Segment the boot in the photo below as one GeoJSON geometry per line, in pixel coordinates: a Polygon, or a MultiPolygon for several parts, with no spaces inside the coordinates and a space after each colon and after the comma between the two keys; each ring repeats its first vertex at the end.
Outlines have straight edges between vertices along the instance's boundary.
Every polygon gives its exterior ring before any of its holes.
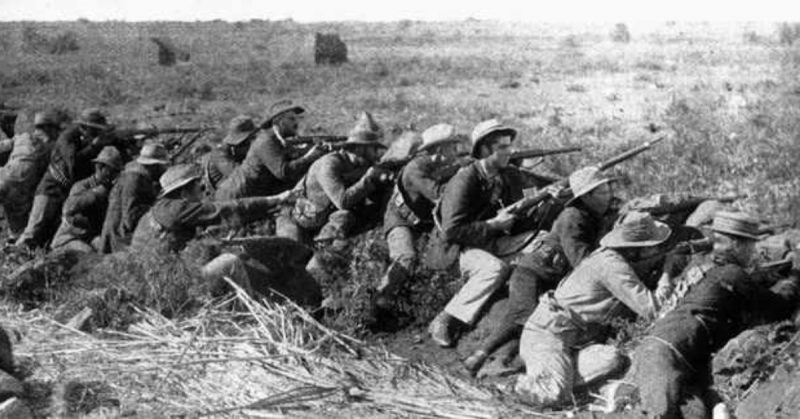
{"type": "Polygon", "coordinates": [[[473,352],[463,361],[463,363],[469,374],[472,376],[476,375],[477,373],[488,358],[489,354],[482,350],[478,349],[473,352]]]}
{"type": "Polygon", "coordinates": [[[443,311],[441,311],[430,324],[428,330],[431,336],[432,340],[442,347],[452,347],[454,343],[454,339],[452,335],[453,324],[455,319],[450,315],[443,311]]]}

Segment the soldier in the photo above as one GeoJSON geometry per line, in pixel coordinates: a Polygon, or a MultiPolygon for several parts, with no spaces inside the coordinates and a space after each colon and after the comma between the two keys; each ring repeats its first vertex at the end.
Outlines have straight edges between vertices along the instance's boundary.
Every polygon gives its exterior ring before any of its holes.
{"type": "Polygon", "coordinates": [[[461,140],[456,134],[454,127],[448,124],[437,124],[422,132],[422,145],[418,148],[416,156],[407,163],[400,173],[384,216],[384,226],[391,264],[378,286],[375,301],[376,308],[385,310],[391,308],[391,299],[400,287],[413,275],[417,262],[417,257],[414,245],[414,238],[422,232],[429,231],[433,224],[432,214],[435,203],[439,198],[447,182],[460,166],[454,162],[458,152],[458,145],[461,140]]]}
{"type": "Polygon", "coordinates": [[[93,175],[74,184],[64,204],[61,224],[54,237],[51,246],[53,250],[59,249],[90,253],[97,251],[92,244],[93,238],[100,234],[102,226],[100,220],[104,220],[108,201],[108,196],[114,181],[123,167],[122,158],[117,148],[106,145],[93,161],[95,165],[95,171],[93,175]]]}
{"type": "Polygon", "coordinates": [[[639,388],[643,410],[647,417],[666,418],[709,418],[709,407],[722,401],[708,388],[712,382],[710,372],[711,355],[719,350],[731,339],[747,327],[746,318],[755,314],[766,320],[775,320],[789,316],[797,306],[799,280],[796,273],[770,287],[747,274],[744,268],[750,263],[759,233],[759,223],[748,214],[731,212],[717,212],[711,226],[714,236],[712,258],[714,266],[708,270],[700,281],[691,287],[677,307],[655,322],[653,329],[635,353],[634,380],[639,388]]]}
{"type": "Polygon", "coordinates": [[[614,346],[597,344],[604,336],[610,322],[628,312],[626,308],[645,318],[653,318],[673,288],[670,276],[662,276],[655,291],[650,291],[640,280],[632,265],[637,261],[649,258],[661,251],[658,246],[669,238],[671,231],[667,225],[655,221],[648,213],[630,212],[600,242],[601,247],[584,260],[556,289],[545,294],[524,326],[520,344],[520,354],[526,366],[526,373],[518,378],[515,389],[526,401],[539,406],[552,406],[569,401],[575,384],[588,384],[609,375],[622,367],[624,359],[614,346]]]}
{"type": "Polygon", "coordinates": [[[110,193],[108,207],[102,229],[98,251],[102,253],[110,253],[122,250],[129,245],[134,231],[140,218],[148,211],[155,201],[159,191],[158,179],[164,172],[169,161],[166,150],[162,144],[156,143],[146,143],[136,160],[128,163],[110,193]]]}
{"type": "Polygon", "coordinates": [[[346,238],[350,233],[358,214],[367,218],[374,218],[376,210],[374,206],[368,206],[366,202],[373,195],[381,192],[391,179],[391,173],[374,166],[385,146],[378,141],[383,137],[380,129],[369,113],[364,112],[355,127],[349,134],[347,140],[341,144],[341,149],[330,153],[313,163],[308,172],[297,186],[300,194],[293,208],[283,213],[276,221],[276,231],[277,235],[294,239],[302,243],[308,243],[312,240],[321,241],[346,238]]]}
{"type": "Polygon", "coordinates": [[[209,195],[213,196],[220,182],[229,176],[245,159],[253,139],[257,135],[258,129],[252,119],[245,115],[239,115],[230,121],[228,132],[222,141],[222,145],[203,156],[201,163],[203,170],[203,179],[209,195]]]}
{"type": "Polygon", "coordinates": [[[536,307],[540,294],[547,289],[555,287],[568,272],[573,269],[596,248],[601,237],[605,234],[603,218],[609,210],[614,197],[611,185],[613,179],[602,176],[596,167],[587,167],[573,173],[569,178],[569,185],[574,197],[566,203],[566,207],[559,215],[549,233],[537,239],[533,246],[535,250],[521,259],[512,273],[509,283],[509,299],[506,312],[499,325],[477,350],[472,353],[464,362],[470,373],[476,373],[490,354],[502,345],[519,336],[525,323],[536,307]]]}
{"type": "Polygon", "coordinates": [[[34,198],[34,192],[47,167],[52,146],[60,132],[63,119],[62,115],[55,111],[38,112],[34,118],[34,129],[32,133],[19,135],[13,141],[13,148],[8,162],[0,170],[0,198],[10,230],[9,242],[13,243],[25,228],[34,198]]]}
{"type": "MultiPolygon", "coordinates": [[[[432,338],[439,346],[448,347],[454,344],[453,330],[458,323],[472,324],[489,298],[507,279],[510,271],[507,261],[526,250],[535,233],[528,230],[518,234],[510,234],[515,225],[516,216],[500,209],[522,198],[523,185],[518,171],[509,166],[511,145],[518,131],[494,119],[478,123],[472,134],[472,156],[477,160],[462,168],[447,184],[436,213],[438,223],[432,238],[447,259],[458,257],[460,269],[467,282],[430,324],[429,331],[432,338]]],[[[441,265],[450,265],[449,261],[441,265]]]]}
{"type": "Polygon", "coordinates": [[[199,166],[192,164],[181,164],[169,168],[159,179],[162,190],[155,204],[139,221],[133,235],[130,250],[136,252],[180,252],[195,236],[198,228],[228,222],[234,224],[265,218],[279,205],[289,202],[293,197],[289,190],[276,196],[248,198],[228,201],[204,202],[203,197],[202,171],[199,166]]]}
{"type": "Polygon", "coordinates": [[[46,246],[59,224],[62,206],[74,182],[92,175],[92,161],[104,146],[109,144],[112,138],[101,135],[109,127],[105,117],[98,109],[87,109],[80,116],[75,124],[65,130],[55,142],[48,167],[36,189],[33,206],[24,231],[16,242],[17,246],[33,248],[46,246]]]}
{"type": "Polygon", "coordinates": [[[215,195],[216,200],[227,200],[245,197],[273,195],[293,187],[304,174],[312,163],[326,153],[324,146],[318,145],[313,147],[300,157],[294,156],[295,152],[285,139],[297,135],[300,117],[305,113],[305,109],[288,101],[281,101],[274,104],[271,109],[271,115],[264,123],[241,165],[220,183],[215,195]]]}

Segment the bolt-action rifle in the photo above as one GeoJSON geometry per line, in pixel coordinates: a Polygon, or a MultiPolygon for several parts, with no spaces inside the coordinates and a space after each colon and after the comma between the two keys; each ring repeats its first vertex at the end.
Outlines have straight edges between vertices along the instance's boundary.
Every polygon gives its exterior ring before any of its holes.
{"type": "MultiPolygon", "coordinates": [[[[661,136],[611,158],[601,163],[597,166],[600,171],[604,171],[636,156],[651,148],[659,142],[663,141],[665,137],[661,136]]],[[[505,208],[502,210],[513,214],[519,214],[524,213],[528,210],[551,196],[548,191],[543,191],[531,196],[525,197],[505,208]]],[[[554,183],[555,187],[566,189],[569,187],[568,178],[564,178],[554,183]]]]}
{"type": "Polygon", "coordinates": [[[511,153],[510,160],[519,160],[543,157],[553,155],[578,152],[583,151],[582,147],[567,147],[565,148],[543,149],[526,149],[514,151],[511,153]]]}

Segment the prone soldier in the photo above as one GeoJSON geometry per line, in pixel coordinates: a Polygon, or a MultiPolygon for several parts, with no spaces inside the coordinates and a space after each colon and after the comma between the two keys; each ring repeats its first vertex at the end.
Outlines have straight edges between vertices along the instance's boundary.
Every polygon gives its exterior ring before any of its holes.
{"type": "Polygon", "coordinates": [[[209,195],[213,196],[219,184],[226,178],[242,163],[246,156],[253,140],[257,136],[258,130],[252,118],[245,115],[239,115],[230,121],[227,135],[223,139],[221,145],[205,155],[201,160],[201,165],[203,169],[203,179],[209,195]]]}
{"type": "Polygon", "coordinates": [[[301,116],[305,113],[305,109],[288,101],[279,101],[271,106],[271,115],[263,124],[241,165],[232,171],[230,175],[221,182],[214,196],[216,200],[227,200],[245,197],[273,195],[293,187],[304,174],[312,163],[326,153],[325,147],[318,145],[313,146],[302,156],[294,156],[295,151],[286,140],[297,134],[301,116]]]}
{"type": "Polygon", "coordinates": [[[92,244],[92,240],[100,234],[102,226],[100,220],[104,220],[108,201],[108,196],[114,181],[123,167],[122,157],[117,148],[107,145],[92,161],[96,167],[93,175],[74,184],[64,204],[61,224],[54,236],[51,246],[53,250],[65,250],[88,253],[95,252],[96,248],[92,244]]]}
{"type": "Polygon", "coordinates": [[[101,134],[108,129],[106,116],[97,109],[87,109],[79,117],[74,124],[61,133],[54,145],[48,168],[37,186],[31,211],[25,229],[17,241],[16,245],[30,248],[45,247],[52,237],[59,225],[62,207],[72,186],[77,181],[92,175],[92,161],[98,154],[112,139],[101,134]]]}
{"type": "Polygon", "coordinates": [[[0,170],[0,198],[8,224],[10,232],[9,240],[12,244],[25,228],[34,198],[34,192],[44,173],[47,168],[52,147],[61,130],[64,117],[58,112],[49,110],[35,114],[33,132],[19,135],[13,139],[13,145],[8,162],[0,170]]]}
{"type": "Polygon", "coordinates": [[[169,162],[167,152],[163,145],[156,143],[146,143],[142,148],[138,157],[127,165],[111,190],[108,201],[108,206],[100,235],[98,251],[102,253],[110,253],[122,250],[129,245],[134,231],[140,218],[148,211],[155,201],[159,192],[158,178],[164,173],[169,162]]]}

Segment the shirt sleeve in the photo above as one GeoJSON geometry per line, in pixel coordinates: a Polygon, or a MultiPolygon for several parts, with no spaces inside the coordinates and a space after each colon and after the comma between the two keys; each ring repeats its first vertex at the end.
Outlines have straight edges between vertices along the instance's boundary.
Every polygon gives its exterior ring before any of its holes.
{"type": "Polygon", "coordinates": [[[357,181],[348,187],[345,180],[345,167],[340,159],[331,156],[320,162],[321,166],[316,175],[319,184],[334,206],[340,210],[345,210],[353,208],[364,201],[376,188],[375,184],[367,178],[363,176],[357,181]]]}
{"type": "Polygon", "coordinates": [[[475,219],[473,208],[481,203],[476,202],[480,199],[480,186],[472,174],[473,166],[469,166],[456,174],[448,184],[442,197],[440,211],[442,228],[447,241],[466,246],[483,247],[489,243],[490,239],[494,237],[494,233],[490,229],[488,223],[484,220],[475,219]]]}
{"type": "Polygon", "coordinates": [[[124,181],[120,186],[122,190],[120,194],[122,216],[120,221],[122,231],[133,233],[139,220],[149,209],[152,203],[152,199],[148,199],[153,195],[149,190],[151,187],[149,180],[140,176],[136,176],[132,179],[124,179],[124,181]]]}
{"type": "Polygon", "coordinates": [[[632,268],[623,262],[609,267],[609,273],[602,278],[605,286],[613,296],[620,300],[623,304],[632,310],[639,316],[649,320],[653,318],[657,315],[658,305],[654,293],[649,290],[640,280],[632,268]]]}
{"type": "Polygon", "coordinates": [[[288,180],[296,178],[306,172],[311,162],[310,160],[302,156],[291,160],[287,151],[271,133],[262,131],[253,146],[257,147],[255,151],[260,162],[277,178],[281,180],[288,180]]]}

